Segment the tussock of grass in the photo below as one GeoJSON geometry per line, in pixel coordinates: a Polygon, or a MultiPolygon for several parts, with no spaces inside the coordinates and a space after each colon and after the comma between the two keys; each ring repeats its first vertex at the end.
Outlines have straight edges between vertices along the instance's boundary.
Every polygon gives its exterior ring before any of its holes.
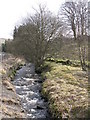
{"type": "Polygon", "coordinates": [[[6,70],[2,69],[0,71],[1,74],[6,74],[6,70]]]}
{"type": "Polygon", "coordinates": [[[2,84],[3,82],[3,84],[7,89],[8,90],[13,90],[11,91],[15,92],[15,90],[12,84],[7,80],[3,80],[2,84]]]}
{"type": "MultiPolygon", "coordinates": [[[[47,79],[46,80],[43,84],[43,88],[42,93],[48,97],[50,104],[50,111],[51,111],[53,116],[63,118],[68,118],[77,117],[82,118],[87,117],[88,103],[88,93],[87,86],[88,84],[87,73],[80,71],[82,70],[78,67],[74,67],[58,64],[53,63],[51,64],[50,62],[51,70],[52,71],[43,73],[43,75],[46,76],[47,79]],[[77,109],[79,110],[76,110],[77,109]]],[[[48,62],[47,64],[49,64],[48,62]]]]}
{"type": "Polygon", "coordinates": [[[24,114],[23,113],[19,113],[17,109],[16,111],[16,109],[11,107],[12,108],[7,108],[7,106],[6,105],[2,105],[2,113],[4,114],[1,116],[5,118],[6,115],[8,119],[10,116],[10,118],[13,117],[18,118],[22,118],[24,114]],[[5,116],[4,117],[4,115],[5,115],[5,116]]]}
{"type": "Polygon", "coordinates": [[[19,101],[15,101],[14,99],[11,99],[3,97],[2,99],[2,103],[6,103],[10,105],[11,104],[19,105],[19,101]]]}
{"type": "Polygon", "coordinates": [[[10,55],[7,54],[5,59],[3,59],[3,66],[0,70],[0,74],[2,75],[2,83],[1,83],[3,88],[2,91],[3,97],[1,94],[0,97],[0,101],[2,104],[0,107],[0,111],[2,111],[2,117],[5,118],[17,118],[15,117],[20,118],[24,118],[25,116],[25,112],[22,113],[22,108],[20,102],[20,100],[16,94],[14,86],[11,84],[11,80],[14,76],[16,72],[16,69],[19,69],[21,65],[25,64],[25,61],[23,59],[15,58],[14,56],[10,55]]]}

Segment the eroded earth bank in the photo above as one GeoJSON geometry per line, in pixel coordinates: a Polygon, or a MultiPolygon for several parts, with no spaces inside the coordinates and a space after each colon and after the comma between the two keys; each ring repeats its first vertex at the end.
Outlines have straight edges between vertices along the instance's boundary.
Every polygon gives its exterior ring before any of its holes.
{"type": "Polygon", "coordinates": [[[0,113],[1,113],[3,118],[45,118],[49,117],[48,110],[48,104],[46,100],[44,99],[43,98],[41,94],[42,85],[42,81],[40,77],[35,73],[35,70],[34,65],[29,63],[25,64],[25,61],[10,55],[4,55],[2,60],[3,64],[1,71],[2,77],[2,83],[1,81],[2,88],[0,92],[0,102],[1,100],[0,113]],[[24,66],[23,65],[20,69],[20,64],[23,64],[24,66]]]}

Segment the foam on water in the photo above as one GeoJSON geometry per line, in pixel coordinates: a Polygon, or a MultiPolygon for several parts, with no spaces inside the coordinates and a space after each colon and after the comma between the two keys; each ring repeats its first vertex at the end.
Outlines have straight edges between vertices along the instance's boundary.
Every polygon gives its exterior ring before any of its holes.
{"type": "Polygon", "coordinates": [[[41,94],[40,96],[39,90],[41,90],[41,83],[37,82],[39,81],[39,78],[37,74],[36,74],[34,69],[35,69],[33,65],[31,64],[28,65],[27,63],[27,65],[23,67],[19,70],[18,71],[16,75],[15,79],[13,83],[15,85],[16,91],[16,92],[21,99],[21,104],[23,108],[24,109],[25,109],[27,113],[27,117],[34,118],[46,118],[48,115],[46,101],[45,103],[43,98],[42,100],[41,94]]]}

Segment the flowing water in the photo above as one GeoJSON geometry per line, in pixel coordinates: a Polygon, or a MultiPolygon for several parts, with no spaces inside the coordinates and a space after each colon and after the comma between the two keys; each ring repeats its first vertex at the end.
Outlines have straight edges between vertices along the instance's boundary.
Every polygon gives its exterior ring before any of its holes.
{"type": "Polygon", "coordinates": [[[47,108],[48,104],[46,100],[45,102],[45,98],[44,100],[40,93],[41,89],[42,80],[41,79],[35,72],[35,69],[33,64],[26,64],[28,65],[24,66],[19,70],[17,72],[13,83],[16,89],[16,92],[21,99],[21,104],[23,108],[26,112],[27,114],[27,118],[47,118],[49,117],[48,110],[48,106],[47,108]]]}

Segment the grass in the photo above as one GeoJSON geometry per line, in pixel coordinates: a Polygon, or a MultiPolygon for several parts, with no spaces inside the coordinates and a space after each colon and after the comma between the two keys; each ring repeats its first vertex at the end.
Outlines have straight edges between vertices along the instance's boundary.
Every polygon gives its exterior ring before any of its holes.
{"type": "Polygon", "coordinates": [[[23,113],[19,113],[19,111],[14,108],[10,108],[10,106],[8,109],[6,105],[2,105],[2,113],[3,113],[2,117],[7,118],[13,118],[11,117],[18,118],[22,118],[23,117],[23,113]],[[7,116],[4,116],[5,115],[7,116]]]}
{"type": "Polygon", "coordinates": [[[21,66],[25,64],[25,61],[24,60],[19,58],[15,58],[14,56],[10,55],[7,54],[5,59],[3,59],[3,66],[0,70],[0,74],[2,75],[2,83],[1,83],[3,88],[1,92],[2,92],[1,96],[0,97],[0,101],[2,101],[2,105],[0,107],[0,111],[2,111],[2,117],[6,118],[11,117],[11,118],[13,117],[17,118],[15,117],[20,118],[25,117],[25,113],[26,112],[22,113],[22,109],[19,98],[18,97],[16,94],[15,89],[11,82],[11,81],[15,75],[16,74],[16,70],[20,68],[21,66]]]}
{"type": "Polygon", "coordinates": [[[12,104],[19,105],[19,101],[15,101],[14,99],[8,99],[4,97],[3,96],[2,103],[12,104]]]}
{"type": "Polygon", "coordinates": [[[77,117],[80,118],[84,117],[83,118],[87,117],[88,105],[88,78],[87,73],[82,71],[80,67],[73,67],[68,65],[57,64],[54,62],[48,62],[44,63],[51,67],[51,70],[46,72],[43,71],[42,76],[47,78],[43,84],[42,94],[46,96],[48,96],[47,97],[49,101],[49,107],[52,114],[52,116],[62,118],[73,118],[77,117]]]}
{"type": "Polygon", "coordinates": [[[10,82],[9,80],[6,80],[2,81],[3,85],[6,86],[7,90],[11,90],[11,91],[15,92],[15,90],[13,86],[10,82]]]}

